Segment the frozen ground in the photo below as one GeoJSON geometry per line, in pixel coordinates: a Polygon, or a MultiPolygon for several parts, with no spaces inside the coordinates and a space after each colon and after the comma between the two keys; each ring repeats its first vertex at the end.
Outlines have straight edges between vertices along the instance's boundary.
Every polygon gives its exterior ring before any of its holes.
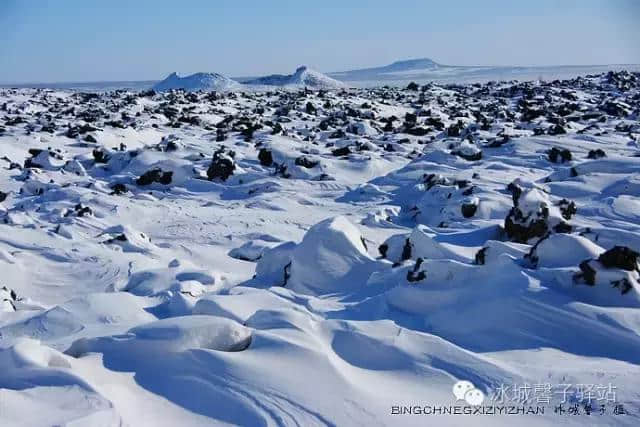
{"type": "Polygon", "coordinates": [[[0,89],[0,342],[0,426],[350,425],[638,425],[640,406],[640,286],[639,282],[640,218],[639,75],[622,72],[549,83],[509,83],[322,91],[208,92],[117,92],[90,94],[28,89],[0,89]],[[395,414],[457,405],[461,411],[503,407],[544,409],[544,414],[506,415],[423,415],[395,414]],[[590,400],[594,413],[585,415],[590,400]]]}

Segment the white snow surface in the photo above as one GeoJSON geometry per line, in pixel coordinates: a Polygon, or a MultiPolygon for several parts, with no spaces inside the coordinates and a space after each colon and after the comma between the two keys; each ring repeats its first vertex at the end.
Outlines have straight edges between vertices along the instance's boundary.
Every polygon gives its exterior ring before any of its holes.
{"type": "MultiPolygon", "coordinates": [[[[638,425],[640,417],[640,267],[610,267],[599,257],[619,245],[640,252],[640,133],[637,83],[621,90],[618,86],[633,73],[548,83],[430,86],[417,91],[395,88],[251,92],[195,93],[195,89],[235,88],[234,82],[213,74],[169,78],[163,89],[181,87],[187,90],[152,94],[125,92],[90,95],[57,90],[0,89],[0,426],[316,426],[473,426],[638,425]],[[544,414],[504,415],[397,415],[392,408],[475,407],[453,395],[453,386],[467,380],[486,397],[481,406],[544,407],[544,414]],[[496,400],[501,387],[531,387],[528,401],[496,400]],[[540,219],[545,227],[542,234],[510,234],[505,221],[511,214],[517,227],[531,227],[540,219]],[[594,386],[593,415],[584,415],[585,386],[594,386]],[[570,150],[571,160],[551,162],[550,149],[570,150]],[[580,407],[580,416],[553,411],[560,405],[580,407]],[[524,102],[544,113],[526,120],[524,102]],[[537,393],[548,383],[554,390],[547,403],[537,393]],[[596,273],[592,286],[583,274],[588,267],[596,273]],[[561,123],[566,133],[553,134],[556,123],[561,123]],[[626,415],[615,415],[615,405],[622,405],[626,415]]],[[[314,88],[333,83],[305,68],[290,82],[314,88]]]]}

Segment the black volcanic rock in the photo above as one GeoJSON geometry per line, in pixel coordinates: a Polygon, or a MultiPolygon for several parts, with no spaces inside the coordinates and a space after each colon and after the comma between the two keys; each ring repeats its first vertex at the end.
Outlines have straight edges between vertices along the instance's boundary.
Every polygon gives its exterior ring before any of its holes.
{"type": "Polygon", "coordinates": [[[163,171],[159,168],[155,168],[146,172],[136,180],[136,184],[142,186],[149,185],[156,182],[165,185],[171,184],[172,180],[173,172],[169,171],[163,171]]]}
{"type": "Polygon", "coordinates": [[[233,174],[236,168],[232,153],[225,153],[224,149],[220,149],[215,152],[211,163],[207,171],[207,176],[209,180],[218,179],[225,181],[233,174]]]}

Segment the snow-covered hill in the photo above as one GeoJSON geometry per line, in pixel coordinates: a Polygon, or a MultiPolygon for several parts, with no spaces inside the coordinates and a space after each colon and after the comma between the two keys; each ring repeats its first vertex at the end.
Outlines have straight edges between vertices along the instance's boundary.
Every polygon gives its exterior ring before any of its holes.
{"type": "Polygon", "coordinates": [[[304,66],[299,66],[294,73],[289,75],[284,75],[276,74],[248,80],[243,83],[250,85],[279,86],[284,87],[303,87],[314,88],[333,89],[343,87],[343,83],[324,74],[304,66]]]}
{"type": "Polygon", "coordinates": [[[484,82],[494,80],[528,80],[545,79],[549,80],[571,78],[581,75],[593,74],[622,69],[640,70],[640,65],[604,65],[582,66],[470,66],[445,65],[441,64],[428,58],[400,60],[384,66],[375,67],[328,73],[329,76],[356,86],[374,86],[382,84],[399,85],[405,85],[412,80],[421,83],[431,81],[443,83],[470,82],[484,82]]]}
{"type": "Polygon", "coordinates": [[[427,72],[437,70],[443,66],[428,58],[421,58],[419,59],[400,60],[384,66],[367,68],[340,72],[329,73],[330,76],[347,81],[368,80],[375,79],[393,73],[416,72],[427,72]]]}
{"type": "Polygon", "coordinates": [[[165,91],[173,89],[183,89],[187,91],[222,91],[237,90],[241,88],[241,84],[218,73],[196,73],[183,77],[179,77],[175,72],[153,86],[153,89],[157,91],[165,91]]]}

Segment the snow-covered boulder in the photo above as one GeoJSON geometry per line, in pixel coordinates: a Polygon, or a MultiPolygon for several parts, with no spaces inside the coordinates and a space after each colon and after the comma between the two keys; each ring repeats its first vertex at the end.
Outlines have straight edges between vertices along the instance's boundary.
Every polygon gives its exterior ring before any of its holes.
{"type": "Polygon", "coordinates": [[[277,242],[269,242],[261,240],[255,239],[257,240],[251,240],[240,246],[229,251],[228,255],[233,258],[248,261],[255,261],[259,260],[262,256],[263,252],[267,249],[276,246],[277,242]]]}
{"type": "Polygon", "coordinates": [[[423,191],[413,205],[405,211],[419,223],[434,226],[445,226],[450,223],[463,221],[475,218],[490,218],[496,214],[496,210],[500,211],[500,204],[495,204],[493,200],[485,205],[478,196],[472,196],[474,189],[464,182],[458,182],[436,175],[428,175],[424,184],[418,184],[416,189],[423,191]]]}
{"type": "Polygon", "coordinates": [[[25,160],[25,168],[36,168],[48,170],[57,170],[64,166],[65,163],[63,155],[59,150],[52,150],[30,149],[29,152],[32,156],[25,160]]]}
{"type": "Polygon", "coordinates": [[[364,121],[359,121],[351,123],[346,127],[346,132],[357,135],[362,136],[367,136],[372,137],[376,136],[380,133],[377,129],[372,126],[370,120],[364,121]]]}
{"type": "Polygon", "coordinates": [[[158,151],[169,152],[178,150],[184,147],[184,145],[179,136],[175,134],[169,134],[162,137],[161,140],[155,147],[158,151]]]}
{"type": "Polygon", "coordinates": [[[232,152],[225,152],[224,148],[221,148],[214,153],[212,161],[209,166],[206,173],[209,180],[220,180],[225,181],[232,175],[236,169],[236,164],[232,152]]]}
{"type": "Polygon", "coordinates": [[[260,282],[270,286],[285,286],[288,280],[290,273],[291,257],[297,243],[289,241],[281,244],[272,248],[263,250],[261,258],[257,261],[255,273],[256,277],[260,282]]]}
{"type": "Polygon", "coordinates": [[[511,240],[521,243],[535,242],[550,232],[568,232],[573,228],[566,222],[575,212],[575,206],[567,202],[567,206],[563,206],[563,203],[553,204],[548,194],[537,188],[524,190],[515,184],[511,184],[514,206],[505,219],[505,231],[511,240]]]}
{"type": "Polygon", "coordinates": [[[198,297],[205,292],[205,286],[216,284],[216,277],[206,271],[198,270],[186,270],[180,266],[171,267],[138,271],[130,275],[128,281],[122,289],[135,295],[168,296],[180,293],[194,297],[198,297]]]}
{"type": "Polygon", "coordinates": [[[501,254],[491,269],[447,259],[426,259],[418,258],[415,263],[373,276],[370,280],[370,286],[383,286],[393,282],[397,284],[386,292],[387,301],[393,308],[409,313],[427,316],[440,312],[447,312],[451,321],[459,317],[459,311],[471,309],[479,300],[491,301],[508,298],[526,288],[520,268],[509,255],[501,254]]]}
{"type": "Polygon", "coordinates": [[[466,160],[471,161],[477,161],[482,159],[482,151],[475,145],[465,140],[456,145],[454,149],[452,149],[451,153],[466,160]]]}
{"type": "Polygon", "coordinates": [[[135,181],[138,186],[148,186],[152,188],[165,188],[165,186],[182,186],[186,181],[194,176],[193,165],[184,159],[168,158],[160,153],[150,151],[146,151],[133,158],[123,171],[137,177],[135,181]]]}
{"type": "Polygon", "coordinates": [[[291,259],[290,276],[288,285],[295,290],[305,293],[333,293],[354,290],[364,285],[376,265],[367,252],[364,241],[357,228],[344,217],[340,216],[325,220],[315,225],[308,230],[300,244],[296,246],[292,253],[291,259]]]}
{"type": "MultiPolygon", "coordinates": [[[[594,288],[597,293],[601,294],[605,292],[610,294],[613,290],[617,289],[621,295],[627,296],[636,303],[640,302],[640,254],[627,247],[621,246],[615,246],[615,247],[599,255],[597,259],[587,259],[580,263],[579,268],[582,271],[574,276],[574,281],[578,283],[583,283],[594,288]]],[[[611,299],[610,295],[603,295],[604,300],[606,301],[611,299]]]]}
{"type": "Polygon", "coordinates": [[[593,258],[597,258],[600,253],[605,252],[603,249],[585,237],[573,234],[549,234],[548,237],[541,239],[531,250],[527,257],[535,266],[554,268],[575,266],[586,259],[593,258]]]}
{"type": "Polygon", "coordinates": [[[150,238],[145,234],[127,225],[117,225],[115,226],[109,227],[101,233],[102,243],[109,245],[118,246],[125,252],[135,252],[146,253],[154,250],[157,247],[152,243],[150,238]]]}
{"type": "Polygon", "coordinates": [[[489,240],[484,243],[482,248],[474,255],[474,263],[480,265],[492,265],[499,261],[500,256],[505,254],[514,258],[518,259],[522,258],[528,254],[530,247],[527,245],[514,242],[504,242],[496,240],[489,240]]]}
{"type": "Polygon", "coordinates": [[[432,239],[427,233],[425,227],[421,226],[417,226],[409,235],[401,234],[392,236],[385,241],[378,249],[382,257],[396,263],[411,259],[415,260],[419,258],[430,259],[452,259],[462,261],[468,261],[445,246],[432,239]]]}
{"type": "Polygon", "coordinates": [[[15,304],[17,300],[16,292],[4,286],[0,288],[0,312],[12,312],[16,311],[16,306],[15,304]]]}
{"type": "Polygon", "coordinates": [[[66,162],[63,168],[66,171],[74,174],[78,176],[84,176],[88,175],[83,165],[77,160],[71,160],[66,162]]]}

